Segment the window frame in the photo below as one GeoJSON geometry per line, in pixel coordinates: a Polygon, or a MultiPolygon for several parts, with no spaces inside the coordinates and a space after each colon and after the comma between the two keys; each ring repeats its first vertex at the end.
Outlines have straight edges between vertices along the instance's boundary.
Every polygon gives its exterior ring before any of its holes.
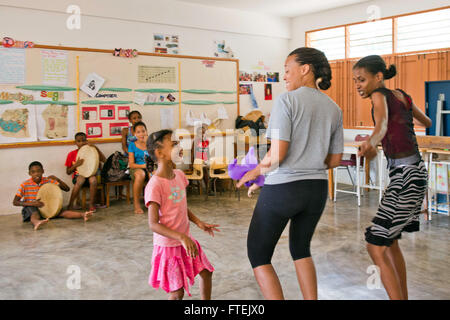
{"type": "MultiPolygon", "coordinates": [[[[427,49],[426,50],[398,52],[397,50],[398,34],[397,23],[397,19],[401,17],[419,14],[441,10],[450,9],[450,6],[446,6],[433,9],[424,10],[392,16],[381,18],[373,21],[387,20],[392,20],[392,53],[387,55],[393,55],[419,53],[423,53],[438,50],[446,49],[450,49],[445,47],[441,48],[427,49]]],[[[372,21],[360,21],[352,23],[339,25],[311,30],[305,32],[305,46],[310,48],[310,43],[308,35],[314,32],[337,28],[345,27],[345,58],[339,59],[333,59],[328,61],[339,61],[351,59],[355,59],[355,57],[349,58],[349,34],[348,27],[350,26],[372,22],[372,21]]]]}

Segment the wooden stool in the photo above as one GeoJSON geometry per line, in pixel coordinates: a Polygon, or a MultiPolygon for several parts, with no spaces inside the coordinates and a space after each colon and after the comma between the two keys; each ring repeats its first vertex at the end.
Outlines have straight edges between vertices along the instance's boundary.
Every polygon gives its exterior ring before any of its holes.
{"type": "MultiPolygon", "coordinates": [[[[82,187],[80,192],[81,194],[81,206],[83,210],[86,209],[86,203],[87,193],[91,192],[90,191],[90,187],[88,186],[86,187],[82,187]]],[[[101,204],[104,205],[105,203],[104,191],[104,187],[103,184],[97,184],[97,191],[100,190],[101,196],[101,204]]]]}
{"type": "MultiPolygon", "coordinates": [[[[115,187],[123,186],[126,187],[126,196],[127,204],[130,204],[130,196],[131,180],[127,179],[126,180],[122,180],[114,182],[106,182],[105,184],[106,202],[106,206],[109,207],[110,203],[110,199],[109,188],[114,186],[115,187]]],[[[116,199],[118,198],[117,195],[117,191],[116,194],[116,199]]]]}

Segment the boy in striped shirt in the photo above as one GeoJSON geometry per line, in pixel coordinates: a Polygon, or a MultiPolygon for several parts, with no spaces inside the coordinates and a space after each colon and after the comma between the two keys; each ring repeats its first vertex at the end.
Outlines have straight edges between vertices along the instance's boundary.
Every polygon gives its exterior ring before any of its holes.
{"type": "MultiPolygon", "coordinates": [[[[46,223],[50,219],[41,219],[38,208],[44,206],[43,202],[36,198],[39,188],[46,183],[53,183],[59,186],[64,191],[68,192],[70,189],[64,182],[55,176],[43,177],[44,170],[42,165],[39,161],[34,161],[29,166],[29,174],[31,178],[22,183],[15,195],[13,202],[13,205],[23,207],[22,212],[23,222],[31,221],[36,231],[42,224],[46,223]]],[[[86,221],[92,216],[92,212],[85,212],[85,213],[67,210],[62,212],[57,216],[71,219],[78,218],[82,218],[86,221]]]]}

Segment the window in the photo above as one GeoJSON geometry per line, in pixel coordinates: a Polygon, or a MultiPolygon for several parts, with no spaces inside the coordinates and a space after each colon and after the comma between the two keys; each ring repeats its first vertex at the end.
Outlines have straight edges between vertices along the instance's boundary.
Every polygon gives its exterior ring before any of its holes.
{"type": "Polygon", "coordinates": [[[432,49],[450,47],[450,9],[443,9],[445,10],[440,10],[406,16],[397,18],[397,35],[398,39],[397,44],[397,52],[401,52],[416,51],[432,49]]]}
{"type": "Polygon", "coordinates": [[[349,42],[349,48],[348,55],[349,58],[362,57],[374,54],[380,55],[392,53],[392,19],[388,19],[384,20],[381,20],[348,26],[349,42]]]}
{"type": "Polygon", "coordinates": [[[365,56],[374,54],[381,55],[419,51],[443,48],[450,48],[450,7],[444,8],[422,13],[416,13],[403,16],[387,18],[371,22],[364,22],[314,31],[306,32],[307,41],[307,45],[323,51],[329,60],[364,57],[365,56]]]}
{"type": "Polygon", "coordinates": [[[312,32],[308,34],[309,46],[315,48],[324,52],[328,60],[343,59],[345,58],[345,27],[338,27],[340,28],[335,28],[312,32]]]}

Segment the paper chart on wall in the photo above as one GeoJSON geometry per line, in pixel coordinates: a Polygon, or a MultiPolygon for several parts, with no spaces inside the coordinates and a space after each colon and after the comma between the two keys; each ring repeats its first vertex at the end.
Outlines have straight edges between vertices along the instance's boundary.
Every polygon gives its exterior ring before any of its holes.
{"type": "Polygon", "coordinates": [[[25,49],[9,48],[0,48],[0,83],[5,84],[25,84],[25,49]]]}
{"type": "Polygon", "coordinates": [[[154,66],[138,65],[138,83],[175,83],[176,81],[175,67],[166,67],[154,66]]]}
{"type": "Polygon", "coordinates": [[[23,105],[20,103],[14,102],[14,103],[2,105],[0,107],[0,143],[16,143],[37,141],[36,118],[34,105],[23,105]]]}
{"type": "Polygon", "coordinates": [[[41,50],[42,73],[43,77],[43,84],[49,85],[62,86],[67,85],[68,81],[68,56],[66,52],[57,50],[41,50]]]}
{"type": "Polygon", "coordinates": [[[161,129],[173,129],[175,128],[174,121],[174,110],[171,108],[162,108],[164,109],[160,109],[160,113],[161,129]]]}

